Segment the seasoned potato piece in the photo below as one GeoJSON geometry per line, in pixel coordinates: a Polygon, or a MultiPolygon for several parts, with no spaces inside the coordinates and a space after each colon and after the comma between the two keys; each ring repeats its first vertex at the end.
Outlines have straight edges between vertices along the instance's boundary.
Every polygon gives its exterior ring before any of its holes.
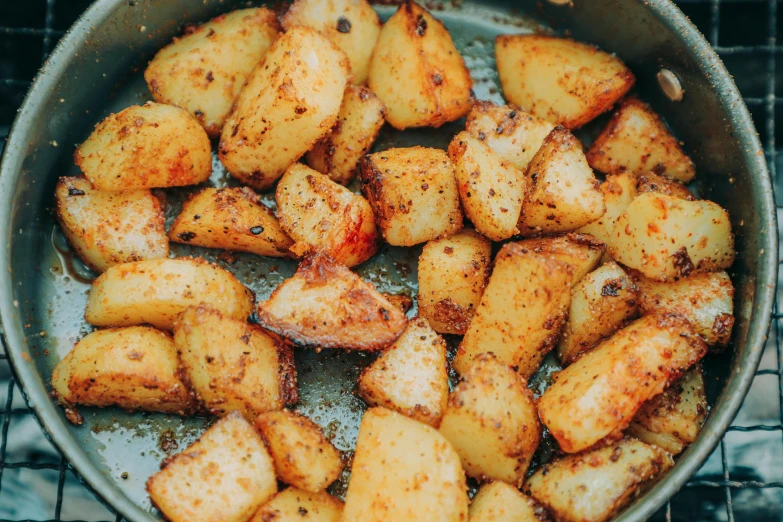
{"type": "Polygon", "coordinates": [[[472,80],[463,59],[457,50],[446,27],[426,10],[414,1],[406,1],[401,4],[397,11],[383,26],[370,63],[368,85],[377,95],[387,108],[386,119],[392,126],[400,130],[411,127],[437,127],[464,116],[470,109],[474,100],[471,93],[472,80]]]}
{"type": "Polygon", "coordinates": [[[268,300],[259,304],[257,312],[260,325],[297,343],[329,348],[341,348],[351,350],[380,350],[390,345],[405,329],[407,319],[401,310],[389,302],[368,283],[343,266],[336,264],[324,254],[316,254],[301,263],[296,273],[277,287],[268,300]]]}
{"type": "Polygon", "coordinates": [[[608,436],[614,437],[624,430],[643,403],[659,393],[682,372],[697,362],[707,351],[702,340],[692,332],[686,320],[676,315],[655,314],[643,317],[617,333],[577,360],[567,368],[555,374],[553,382],[538,401],[539,416],[564,451],[571,454],[589,447],[608,436]]]}
{"type": "Polygon", "coordinates": [[[567,39],[538,34],[516,34],[512,35],[501,35],[496,38],[496,51],[497,69],[504,95],[506,99],[533,114],[570,129],[578,128],[607,110],[629,90],[635,82],[634,74],[616,56],[603,52],[591,45],[567,39]]]}
{"type": "Polygon", "coordinates": [[[287,30],[296,25],[307,26],[317,30],[345,52],[349,60],[354,84],[361,85],[367,80],[370,61],[382,25],[377,14],[366,0],[295,0],[282,19],[283,27],[287,30]]]}
{"type": "Polygon", "coordinates": [[[94,190],[84,177],[60,177],[55,190],[56,217],[65,236],[79,258],[88,266],[98,272],[103,272],[111,266],[126,262],[169,257],[169,247],[165,232],[165,221],[160,202],[149,190],[133,190],[118,192],[94,190]]]}
{"type": "Polygon", "coordinates": [[[610,445],[576,455],[571,455],[545,465],[530,477],[525,488],[526,492],[550,511],[556,520],[564,522],[604,522],[633,499],[638,490],[673,466],[672,458],[661,450],[632,438],[627,437],[610,445]]]}
{"type": "Polygon", "coordinates": [[[484,142],[499,155],[524,173],[530,162],[543,143],[545,139],[555,127],[551,122],[528,113],[512,105],[498,106],[488,101],[477,101],[467,117],[466,130],[473,136],[484,142]]]}
{"type": "Polygon", "coordinates": [[[330,484],[335,481],[342,471],[343,463],[339,452],[324,435],[319,426],[305,416],[285,410],[263,413],[256,418],[255,425],[266,443],[273,458],[277,475],[280,480],[302,490],[315,493],[323,490],[330,484]]]}
{"type": "Polygon", "coordinates": [[[361,423],[345,505],[341,522],[381,522],[411,520],[419,522],[463,522],[467,520],[468,504],[464,473],[461,467],[459,457],[447,440],[433,428],[385,408],[372,408],[365,412],[361,423]]]}
{"type": "Polygon", "coordinates": [[[301,255],[314,251],[325,251],[337,262],[350,267],[366,261],[378,251],[380,237],[377,231],[373,211],[366,199],[333,181],[327,176],[297,162],[289,168],[276,187],[276,198],[281,225],[297,243],[291,249],[301,255]]]}
{"type": "Polygon", "coordinates": [[[229,272],[201,258],[164,259],[127,263],[110,268],[93,282],[84,315],[88,323],[97,326],[132,326],[146,323],[165,330],[171,330],[178,315],[189,306],[207,302],[227,317],[244,320],[253,312],[254,293],[245,287],[229,272]]]}
{"type": "Polygon", "coordinates": [[[456,178],[450,161],[445,151],[417,146],[409,148],[396,148],[365,156],[361,160],[360,178],[363,193],[373,207],[378,225],[386,242],[396,246],[409,246],[450,235],[460,230],[463,224],[456,178]]]}
{"type": "Polygon", "coordinates": [[[98,124],[93,132],[75,151],[74,160],[95,189],[115,191],[161,187],[168,187],[198,184],[208,179],[212,170],[211,146],[207,134],[197,121],[186,112],[176,107],[149,102],[142,106],[132,106],[108,117],[98,124]]]}
{"type": "Polygon", "coordinates": [[[589,273],[596,269],[599,265],[605,252],[605,246],[602,242],[587,234],[570,233],[565,235],[528,239],[518,242],[520,246],[535,253],[558,260],[571,266],[573,270],[572,285],[576,284],[580,281],[589,273]]]}
{"type": "Polygon", "coordinates": [[[254,191],[246,187],[236,188],[206,188],[191,196],[183,205],[169,232],[169,239],[174,242],[210,248],[219,248],[231,251],[249,252],[270,257],[291,257],[295,255],[288,249],[293,246],[293,242],[283,229],[272,211],[264,205],[254,191]]]}
{"type": "Polygon", "coordinates": [[[278,38],[252,73],[238,96],[222,131],[219,149],[220,160],[232,175],[244,183],[258,189],[268,188],[294,163],[331,130],[336,121],[349,75],[348,60],[343,52],[314,29],[298,26],[292,28],[278,38]]]}
{"type": "Polygon", "coordinates": [[[638,193],[653,192],[659,193],[687,200],[693,200],[697,199],[683,183],[666,178],[651,171],[638,175],[637,189],[638,193]]]}
{"type": "Polygon", "coordinates": [[[469,510],[469,522],[542,522],[549,519],[545,511],[532,500],[510,485],[499,481],[494,481],[481,487],[472,500],[469,510]]]}
{"type": "MultiPolygon", "coordinates": [[[[180,377],[180,370],[176,347],[168,335],[150,327],[130,327],[95,331],[82,338],[66,356],[56,365],[52,375],[52,386],[60,403],[66,406],[78,404],[103,407],[113,405],[129,410],[139,410],[185,414],[192,413],[197,407],[187,387],[180,377]]],[[[78,414],[68,418],[79,419],[78,414]]]]}
{"type": "Polygon", "coordinates": [[[402,413],[418,421],[438,427],[449,393],[445,340],[432,329],[425,319],[417,318],[409,322],[406,329],[393,345],[383,352],[377,360],[362,373],[358,383],[360,396],[371,406],[382,406],[402,413]]]}
{"type": "Polygon", "coordinates": [[[568,365],[585,352],[597,344],[600,340],[609,336],[619,329],[624,323],[637,315],[638,309],[639,291],[631,278],[615,262],[608,262],[586,276],[572,290],[569,316],[557,349],[560,360],[563,365],[568,365]]]}
{"type": "Polygon", "coordinates": [[[461,459],[463,467],[467,474],[480,480],[500,480],[520,487],[541,437],[541,428],[532,394],[527,388],[527,382],[492,354],[487,353],[476,356],[463,374],[462,380],[449,396],[448,405],[441,420],[439,431],[454,447],[461,459]]]}
{"type": "Polygon", "coordinates": [[[602,133],[594,142],[587,154],[588,161],[593,168],[607,174],[618,174],[626,171],[639,174],[651,171],[682,182],[689,182],[695,177],[695,167],[692,161],[683,151],[678,142],[658,115],[645,103],[633,96],[623,101],[602,133]]]}
{"type": "Polygon", "coordinates": [[[735,257],[733,236],[728,213],[718,205],[710,201],[688,201],[666,195],[648,192],[638,196],[615,222],[612,242],[608,253],[619,262],[640,272],[645,276],[660,281],[673,281],[696,273],[721,270],[730,267],[735,257]]]}
{"type": "Polygon", "coordinates": [[[261,60],[277,36],[279,27],[276,14],[267,8],[237,10],[217,17],[198,27],[188,28],[183,36],[179,37],[158,52],[145,71],[144,76],[155,101],[181,107],[197,119],[211,137],[218,137],[234,100],[253,69],[261,60]]]}
{"type": "Polygon", "coordinates": [[[420,315],[428,320],[435,332],[464,335],[475,312],[478,307],[489,277],[491,257],[491,243],[472,229],[464,229],[449,237],[428,242],[423,248],[418,263],[418,279],[419,289],[417,298],[420,315]]]}
{"type": "Polygon", "coordinates": [[[606,212],[598,219],[580,228],[578,232],[592,235],[608,245],[612,244],[615,237],[613,233],[615,221],[626,209],[637,195],[637,180],[635,175],[631,173],[623,173],[616,175],[608,175],[599,188],[604,197],[606,212]]]}
{"type": "Polygon", "coordinates": [[[339,522],[343,507],[343,502],[338,498],[332,496],[325,492],[311,493],[293,487],[289,487],[276,495],[256,513],[250,522],[339,522]]]}
{"type": "Polygon", "coordinates": [[[154,505],[172,522],[243,522],[248,520],[262,504],[275,495],[277,487],[272,460],[263,442],[253,428],[237,411],[219,420],[202,434],[200,438],[181,453],[164,461],[163,469],[147,480],[147,490],[154,505]]]}
{"type": "Polygon", "coordinates": [[[506,243],[496,256],[494,269],[476,312],[461,343],[453,362],[453,368],[463,375],[479,354],[491,352],[502,362],[517,369],[526,380],[537,370],[545,355],[554,347],[567,315],[573,268],[553,257],[537,254],[517,243],[506,243]]]}
{"type": "Polygon", "coordinates": [[[528,180],[524,174],[492,151],[487,144],[463,131],[454,137],[448,149],[449,156],[453,164],[461,202],[466,215],[474,224],[477,230],[493,241],[501,241],[518,233],[517,224],[527,192],[528,180]]]}
{"type": "Polygon", "coordinates": [[[403,294],[393,294],[382,292],[381,295],[396,307],[400,309],[403,313],[407,313],[411,309],[413,305],[413,300],[409,295],[403,294]]]}

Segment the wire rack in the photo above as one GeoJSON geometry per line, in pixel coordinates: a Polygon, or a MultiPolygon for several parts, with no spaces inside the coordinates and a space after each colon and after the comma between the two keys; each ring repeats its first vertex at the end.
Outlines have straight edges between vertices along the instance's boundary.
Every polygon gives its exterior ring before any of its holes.
{"type": "MultiPolygon", "coordinates": [[[[779,293],[767,346],[751,390],[733,424],[714,453],[697,474],[653,519],[663,521],[718,521],[753,520],[761,522],[783,521],[783,346],[781,338],[782,304],[779,293]]],[[[78,478],[65,460],[44,436],[19,392],[6,355],[3,351],[0,355],[0,521],[121,521],[121,517],[106,508],[78,478]]],[[[783,71],[783,46],[778,45],[778,0],[677,0],[678,4],[704,34],[732,72],[756,123],[777,191],[783,197],[783,182],[777,178],[776,136],[778,115],[783,116],[783,91],[783,78],[777,79],[783,71]]],[[[36,72],[65,31],[89,4],[90,0],[0,0],[0,152],[18,107],[36,72]]],[[[783,217],[783,205],[778,204],[778,213],[783,217]]]]}

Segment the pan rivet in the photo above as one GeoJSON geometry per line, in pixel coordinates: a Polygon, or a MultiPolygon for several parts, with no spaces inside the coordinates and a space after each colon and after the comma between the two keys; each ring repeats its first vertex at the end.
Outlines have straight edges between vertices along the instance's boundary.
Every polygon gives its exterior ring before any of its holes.
{"type": "Polygon", "coordinates": [[[672,101],[680,101],[683,99],[684,91],[677,76],[674,73],[667,69],[663,69],[657,73],[657,79],[660,86],[665,95],[672,101]]]}

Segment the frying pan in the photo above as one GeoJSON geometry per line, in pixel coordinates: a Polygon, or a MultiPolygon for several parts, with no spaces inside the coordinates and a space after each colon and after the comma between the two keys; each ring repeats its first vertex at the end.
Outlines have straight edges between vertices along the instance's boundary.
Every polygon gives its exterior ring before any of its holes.
{"type": "MultiPolygon", "coordinates": [[[[0,309],[5,345],[26,399],[46,431],[80,475],[111,506],[130,521],[159,520],[144,491],[144,483],[167,454],[178,452],[198,436],[211,419],[122,412],[116,409],[84,409],[85,424],[71,426],[50,397],[49,377],[54,364],[90,329],[82,317],[91,275],[72,255],[54,224],[51,208],[56,177],[78,173],[72,162],[72,151],[107,114],[150,99],[141,74],[147,61],[188,23],[197,23],[249,2],[237,0],[98,0],[63,38],[32,85],[8,139],[0,171],[0,244],[5,246],[0,259],[0,309]]],[[[619,521],[645,520],[681,488],[713,450],[736,413],[750,385],[766,339],[774,293],[777,262],[777,231],[773,195],[765,158],[751,120],[736,87],[715,53],[686,17],[668,0],[574,0],[569,4],[517,0],[453,1],[449,3],[431,2],[427,5],[448,26],[474,77],[477,98],[503,101],[494,69],[493,37],[498,34],[552,29],[617,53],[637,75],[639,92],[668,121],[698,165],[697,191],[729,210],[736,235],[737,260],[731,272],[736,289],[736,322],[732,347],[724,354],[707,356],[705,373],[711,412],[698,440],[680,456],[674,470],[620,514],[619,521]],[[680,102],[663,95],[655,76],[664,68],[676,76],[685,92],[680,102]]],[[[322,425],[340,449],[351,449],[364,406],[351,392],[357,375],[370,360],[365,354],[297,350],[300,385],[300,409],[322,425]]],[[[233,259],[202,249],[175,245],[176,255],[198,254],[229,268],[262,299],[295,270],[294,263],[240,254],[233,259]]],[[[384,292],[415,294],[417,249],[386,248],[379,256],[358,268],[358,272],[384,292]]],[[[462,123],[458,122],[437,130],[382,131],[375,149],[417,144],[444,147],[462,123]]],[[[176,213],[187,191],[168,191],[168,222],[176,213]]],[[[539,393],[556,364],[551,358],[533,384],[539,393]]],[[[217,161],[210,185],[232,184],[217,161]]],[[[579,134],[588,143],[601,121],[579,134]]],[[[394,6],[378,5],[384,19],[393,12],[394,6]]],[[[346,477],[333,487],[340,494],[346,477]]],[[[545,449],[536,458],[547,459],[545,449]]]]}

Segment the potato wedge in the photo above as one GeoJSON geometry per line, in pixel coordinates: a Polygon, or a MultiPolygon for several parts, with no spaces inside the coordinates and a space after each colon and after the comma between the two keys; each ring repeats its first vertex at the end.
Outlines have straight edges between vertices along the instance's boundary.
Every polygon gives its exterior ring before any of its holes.
{"type": "Polygon", "coordinates": [[[701,338],[693,333],[687,321],[679,316],[667,314],[656,314],[643,317],[617,333],[577,360],[567,368],[555,374],[553,382],[538,401],[539,417],[566,453],[574,453],[589,447],[606,437],[615,437],[628,426],[638,409],[649,399],[662,392],[667,385],[704,356],[706,348],[701,338]]]}
{"type": "Polygon", "coordinates": [[[681,182],[667,178],[651,171],[637,175],[637,193],[654,192],[691,201],[697,199],[689,189],[681,182]]]}
{"type": "Polygon", "coordinates": [[[598,219],[578,229],[577,232],[589,234],[608,245],[612,244],[614,240],[614,225],[616,220],[627,208],[637,195],[637,177],[629,172],[616,175],[608,175],[599,188],[603,195],[606,209],[605,213],[598,219]]]}
{"type": "Polygon", "coordinates": [[[518,233],[517,224],[528,189],[528,180],[522,172],[493,152],[487,144],[463,131],[454,137],[448,149],[449,156],[453,164],[461,202],[466,215],[481,234],[494,241],[502,241],[518,233]]]}
{"type": "Polygon", "coordinates": [[[236,100],[223,128],[219,148],[220,160],[231,175],[248,185],[260,190],[270,187],[290,165],[294,163],[331,130],[337,119],[349,74],[348,60],[343,52],[317,31],[297,25],[275,40],[260,64],[254,69],[236,100]]]}
{"type": "Polygon", "coordinates": [[[612,242],[608,253],[619,262],[642,273],[646,277],[660,281],[673,281],[693,274],[722,270],[732,265],[735,256],[733,235],[728,213],[718,205],[710,201],[688,201],[666,195],[648,192],[637,196],[615,222],[612,242]]]}
{"type": "Polygon", "coordinates": [[[523,248],[537,254],[555,259],[571,266],[573,270],[571,284],[575,285],[587,275],[598,267],[606,250],[605,245],[589,234],[570,233],[565,235],[528,239],[518,242],[523,248]]]}
{"type": "Polygon", "coordinates": [[[494,481],[482,486],[473,498],[469,510],[469,522],[544,522],[550,520],[544,509],[536,504],[531,498],[523,494],[513,486],[500,481],[494,481]]]}
{"type": "Polygon", "coordinates": [[[634,97],[630,97],[622,102],[603,132],[594,142],[587,154],[588,161],[593,168],[607,174],[617,174],[625,172],[640,174],[650,171],[684,183],[691,181],[695,175],[695,166],[691,159],[683,151],[678,141],[670,132],[663,120],[645,103],[634,97]]]}
{"type": "Polygon", "coordinates": [[[418,263],[418,279],[419,289],[417,298],[420,315],[426,319],[436,332],[464,335],[480,302],[489,278],[491,258],[491,242],[473,230],[466,228],[451,236],[441,239],[429,241],[423,248],[418,263]]]}
{"type": "Polygon", "coordinates": [[[212,158],[209,138],[199,123],[185,111],[176,107],[149,102],[142,106],[131,106],[104,119],[74,153],[74,161],[95,189],[112,191],[193,185],[207,180],[212,172],[212,158]]]}
{"type": "Polygon", "coordinates": [[[332,496],[325,492],[311,493],[293,487],[289,487],[276,495],[256,513],[250,522],[339,522],[343,507],[343,502],[338,498],[332,496]]]}
{"type": "Polygon", "coordinates": [[[149,190],[134,190],[115,192],[94,190],[84,177],[60,177],[55,190],[56,217],[65,236],[77,255],[88,267],[100,273],[112,266],[126,262],[169,257],[169,247],[165,231],[165,220],[160,202],[149,190]]]}
{"type": "Polygon", "coordinates": [[[277,475],[280,480],[299,489],[314,493],[322,491],[338,478],[344,466],[339,452],[324,435],[319,426],[305,416],[286,410],[263,413],[256,418],[255,425],[265,442],[273,458],[277,475]]]}
{"type": "Polygon", "coordinates": [[[628,92],[635,82],[634,74],[616,56],[603,52],[591,45],[567,39],[538,34],[498,35],[495,45],[497,69],[504,95],[507,100],[533,114],[570,129],[578,128],[609,109],[628,92]]]}
{"type": "Polygon", "coordinates": [[[457,50],[446,26],[413,0],[402,3],[396,12],[383,26],[370,63],[368,85],[377,95],[387,108],[386,119],[392,126],[400,130],[411,127],[437,127],[464,116],[470,109],[474,101],[471,91],[473,83],[463,59],[457,50]]]}
{"type": "Polygon", "coordinates": [[[246,288],[229,272],[201,258],[187,258],[153,260],[130,263],[111,267],[93,282],[85,311],[86,322],[96,326],[129,326],[147,323],[164,330],[172,330],[177,316],[189,306],[207,302],[225,316],[245,321],[253,310],[254,298],[253,292],[246,288]]]}
{"type": "Polygon", "coordinates": [[[409,246],[450,235],[460,230],[463,224],[456,179],[452,165],[445,151],[417,146],[409,148],[396,148],[365,156],[361,160],[360,179],[363,193],[373,208],[377,223],[386,242],[396,246],[409,246]]]}
{"type": "Polygon", "coordinates": [[[257,194],[248,187],[206,188],[191,196],[183,205],[168,234],[172,242],[225,250],[247,252],[270,257],[295,257],[290,250],[294,243],[283,229],[272,211],[263,204],[257,194]]]}
{"type": "Polygon", "coordinates": [[[463,467],[468,475],[483,481],[490,480],[502,480],[519,488],[524,481],[528,467],[541,438],[541,428],[532,394],[527,388],[527,382],[489,352],[475,357],[462,376],[462,380],[451,393],[438,431],[450,442],[460,457],[463,467]]]}
{"type": "Polygon", "coordinates": [[[559,522],[603,522],[609,519],[634,498],[638,491],[673,466],[671,457],[658,448],[632,438],[627,437],[610,445],[576,455],[570,455],[545,465],[530,477],[525,487],[526,493],[546,508],[559,522]]]}
{"type": "Polygon", "coordinates": [[[465,522],[468,515],[468,501],[464,473],[461,467],[459,457],[447,440],[434,428],[387,409],[374,407],[365,412],[361,423],[345,505],[341,522],[382,522],[414,519],[418,522],[465,522]]]}
{"type": "Polygon", "coordinates": [[[250,424],[237,411],[219,420],[202,434],[200,438],[181,453],[164,461],[161,471],[152,476],[147,482],[147,490],[154,505],[172,522],[210,522],[218,520],[225,522],[243,522],[248,520],[262,504],[275,495],[277,487],[272,460],[263,442],[250,424]]]}
{"type": "Polygon", "coordinates": [[[183,36],[175,38],[172,43],[160,50],[149,64],[143,75],[155,102],[181,107],[198,120],[211,137],[218,137],[228,114],[235,99],[253,69],[261,60],[279,33],[279,25],[275,12],[265,8],[237,10],[217,17],[197,27],[188,27],[183,36]]]}
{"type": "Polygon", "coordinates": [[[320,173],[297,162],[287,169],[276,188],[276,198],[281,225],[296,242],[291,249],[301,255],[317,251],[327,252],[337,263],[350,267],[363,263],[377,253],[380,239],[371,206],[361,195],[356,194],[320,173]]]}
{"type": "Polygon", "coordinates": [[[257,312],[259,321],[262,326],[297,343],[321,347],[371,351],[380,350],[392,344],[404,331],[407,319],[400,309],[390,303],[369,284],[343,266],[336,264],[324,254],[316,254],[301,263],[296,273],[277,287],[268,300],[259,304],[257,312]]]}

